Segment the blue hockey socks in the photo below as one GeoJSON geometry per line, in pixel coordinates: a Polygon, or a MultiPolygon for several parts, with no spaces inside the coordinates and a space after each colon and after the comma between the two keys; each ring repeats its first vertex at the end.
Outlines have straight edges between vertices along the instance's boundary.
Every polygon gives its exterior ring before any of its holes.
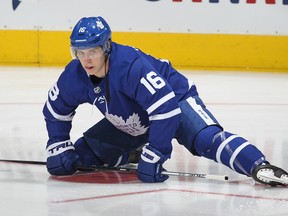
{"type": "Polygon", "coordinates": [[[258,165],[265,162],[265,156],[254,145],[250,144],[247,140],[242,137],[222,130],[216,126],[209,126],[198,133],[195,139],[194,143],[194,147],[196,151],[199,155],[207,158],[212,159],[217,162],[225,165],[239,173],[251,176],[252,170],[258,165]]]}

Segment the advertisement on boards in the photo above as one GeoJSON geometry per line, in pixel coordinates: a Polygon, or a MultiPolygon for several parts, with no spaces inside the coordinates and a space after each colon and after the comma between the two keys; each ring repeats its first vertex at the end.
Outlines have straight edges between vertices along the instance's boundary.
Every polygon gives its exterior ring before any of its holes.
{"type": "Polygon", "coordinates": [[[84,0],[11,0],[0,2],[0,29],[28,29],[51,30],[58,30],[69,31],[77,21],[84,16],[103,16],[110,24],[114,31],[125,32],[162,32],[193,33],[245,34],[272,35],[288,35],[288,28],[283,20],[287,20],[288,16],[288,0],[186,0],[84,0]]]}

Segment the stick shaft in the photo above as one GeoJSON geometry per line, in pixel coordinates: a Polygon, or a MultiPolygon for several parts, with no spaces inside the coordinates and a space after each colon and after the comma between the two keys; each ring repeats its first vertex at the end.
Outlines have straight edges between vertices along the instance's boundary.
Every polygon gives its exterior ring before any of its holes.
{"type": "MultiPolygon", "coordinates": [[[[77,166],[76,169],[78,171],[91,171],[104,170],[121,171],[136,171],[136,169],[132,168],[119,167],[115,167],[99,166],[77,166]]],[[[40,165],[46,165],[47,163],[43,161],[30,161],[22,160],[4,159],[0,159],[0,162],[16,163],[23,164],[40,165]]]]}
{"type": "MultiPolygon", "coordinates": [[[[162,171],[161,174],[165,175],[183,177],[202,178],[206,179],[217,180],[224,180],[224,181],[228,180],[228,176],[222,175],[201,174],[197,173],[174,172],[172,171],[162,171]]],[[[76,169],[83,172],[94,171],[102,170],[103,171],[116,171],[133,172],[137,172],[137,168],[120,167],[116,167],[98,166],[77,166],[76,169]]],[[[18,160],[0,159],[0,162],[7,162],[16,163],[27,164],[42,165],[46,165],[46,162],[40,161],[32,161],[18,160]]]]}
{"type": "Polygon", "coordinates": [[[191,173],[178,172],[166,171],[162,171],[162,174],[165,175],[173,176],[186,177],[201,178],[215,180],[224,180],[224,181],[228,180],[228,176],[222,175],[215,175],[207,174],[191,173]]]}
{"type": "Polygon", "coordinates": [[[46,162],[40,161],[32,161],[18,160],[2,159],[0,159],[0,162],[7,162],[14,163],[29,164],[42,165],[46,165],[46,162]]]}
{"type": "Polygon", "coordinates": [[[136,168],[116,167],[99,166],[78,166],[76,167],[77,171],[81,171],[85,172],[90,171],[96,171],[100,170],[105,171],[117,171],[132,172],[136,172],[137,170],[136,168]]]}
{"type": "MultiPolygon", "coordinates": [[[[228,180],[228,176],[222,175],[201,174],[197,173],[190,173],[180,172],[166,171],[162,171],[161,174],[164,175],[175,176],[184,177],[201,178],[213,180],[220,180],[224,181],[228,180]]],[[[85,166],[81,167],[78,167],[77,170],[82,171],[88,171],[107,170],[121,171],[128,172],[135,172],[138,170],[135,168],[117,167],[108,167],[90,166],[85,166]]]]}

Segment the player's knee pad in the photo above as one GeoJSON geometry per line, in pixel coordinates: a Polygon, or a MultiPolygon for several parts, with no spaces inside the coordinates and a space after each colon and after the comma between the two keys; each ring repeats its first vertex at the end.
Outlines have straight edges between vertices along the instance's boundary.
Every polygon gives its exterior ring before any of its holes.
{"type": "Polygon", "coordinates": [[[213,140],[216,134],[220,133],[223,130],[219,127],[214,125],[213,126],[209,126],[200,131],[196,136],[194,142],[194,149],[197,153],[199,155],[210,159],[214,159],[213,153],[212,152],[213,144],[213,140]]]}
{"type": "Polygon", "coordinates": [[[214,127],[210,126],[201,131],[197,136],[195,140],[195,149],[199,155],[212,159],[217,162],[221,163],[238,172],[247,175],[251,175],[252,169],[259,164],[265,161],[265,157],[254,145],[250,144],[247,140],[240,136],[224,131],[218,129],[214,127]]]}

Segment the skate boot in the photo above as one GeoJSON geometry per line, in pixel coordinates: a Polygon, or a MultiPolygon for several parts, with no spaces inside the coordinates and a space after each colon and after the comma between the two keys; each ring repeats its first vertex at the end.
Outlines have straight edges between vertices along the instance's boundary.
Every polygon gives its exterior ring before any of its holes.
{"type": "Polygon", "coordinates": [[[252,177],[254,180],[263,184],[267,184],[273,186],[282,185],[287,186],[288,184],[288,173],[282,169],[272,165],[268,164],[261,164],[263,165],[258,165],[252,172],[252,177]]]}

